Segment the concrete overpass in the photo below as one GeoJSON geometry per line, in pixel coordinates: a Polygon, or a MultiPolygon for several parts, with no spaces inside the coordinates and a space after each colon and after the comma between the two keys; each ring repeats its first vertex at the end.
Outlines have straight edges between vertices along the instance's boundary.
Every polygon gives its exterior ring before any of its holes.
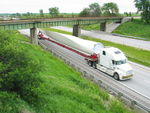
{"type": "Polygon", "coordinates": [[[87,24],[95,24],[100,23],[100,29],[101,31],[105,31],[106,29],[106,23],[110,21],[114,22],[118,22],[121,23],[123,18],[121,17],[78,17],[74,18],[59,18],[43,19],[35,19],[19,20],[14,20],[0,21],[0,29],[5,30],[13,30],[26,29],[30,29],[31,38],[31,42],[34,44],[36,44],[38,43],[37,36],[37,28],[42,28],[56,26],[60,26],[73,25],[73,35],[75,36],[79,36],[80,34],[80,25],[87,24]]]}

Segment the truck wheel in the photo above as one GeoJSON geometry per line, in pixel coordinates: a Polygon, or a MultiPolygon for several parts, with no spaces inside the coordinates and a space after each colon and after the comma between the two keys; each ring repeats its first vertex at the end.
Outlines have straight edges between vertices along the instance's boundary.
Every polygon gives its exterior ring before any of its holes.
{"type": "Polygon", "coordinates": [[[96,70],[97,68],[96,62],[93,62],[93,66],[96,70]]]}
{"type": "Polygon", "coordinates": [[[91,65],[91,61],[87,60],[87,63],[90,67],[91,65]]]}
{"type": "Polygon", "coordinates": [[[118,73],[114,73],[114,76],[113,76],[115,80],[119,80],[119,76],[118,73]]]}
{"type": "Polygon", "coordinates": [[[90,61],[90,66],[93,67],[93,63],[94,62],[90,61]]]}
{"type": "Polygon", "coordinates": [[[87,59],[87,63],[89,66],[89,61],[87,59]]]}
{"type": "Polygon", "coordinates": [[[88,65],[92,67],[93,66],[93,62],[92,61],[88,61],[88,65]]]}

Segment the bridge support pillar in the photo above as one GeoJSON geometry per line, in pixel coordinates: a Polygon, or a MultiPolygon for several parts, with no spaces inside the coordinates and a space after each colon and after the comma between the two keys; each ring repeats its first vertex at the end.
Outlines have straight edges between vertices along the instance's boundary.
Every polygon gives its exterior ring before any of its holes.
{"type": "Polygon", "coordinates": [[[102,22],[101,24],[100,22],[100,31],[104,31],[105,33],[106,29],[106,22],[102,22]]]}
{"type": "Polygon", "coordinates": [[[120,19],[114,23],[120,23],[120,25],[123,21],[122,17],[121,19],[120,19]]]}
{"type": "Polygon", "coordinates": [[[38,44],[37,29],[38,28],[30,28],[30,32],[31,42],[33,44],[38,44]]]}
{"type": "Polygon", "coordinates": [[[80,25],[78,24],[74,25],[73,26],[73,36],[75,36],[79,37],[81,33],[80,25]]]}

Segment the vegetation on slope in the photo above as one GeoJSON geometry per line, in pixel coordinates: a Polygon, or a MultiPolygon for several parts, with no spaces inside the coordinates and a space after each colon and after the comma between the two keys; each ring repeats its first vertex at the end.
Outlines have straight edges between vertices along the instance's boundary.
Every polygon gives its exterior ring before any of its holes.
{"type": "Polygon", "coordinates": [[[112,32],[115,33],[116,33],[129,36],[133,36],[138,37],[149,40],[150,42],[150,35],[149,31],[150,27],[150,24],[147,24],[143,22],[144,21],[137,19],[132,20],[134,21],[127,22],[120,25],[117,29],[112,32]]]}
{"type": "MultiPolygon", "coordinates": [[[[84,36],[80,36],[80,38],[82,38],[86,40],[89,40],[103,43],[105,46],[111,46],[121,49],[126,55],[129,59],[131,61],[144,65],[150,67],[150,59],[149,61],[150,57],[150,51],[140,49],[129,46],[119,44],[103,40],[94,38],[92,37],[84,36]]],[[[47,28],[44,30],[48,30],[62,33],[72,35],[72,33],[70,32],[68,32],[61,30],[51,28],[47,28]]]]}
{"type": "Polygon", "coordinates": [[[88,25],[81,25],[81,29],[88,30],[98,30],[99,32],[100,28],[100,24],[92,24],[88,25]]]}
{"type": "Polygon", "coordinates": [[[21,113],[25,112],[30,113],[63,113],[130,113],[131,111],[126,108],[121,102],[114,98],[110,98],[108,94],[91,82],[81,77],[80,74],[73,69],[67,66],[63,61],[58,59],[51,54],[45,51],[38,46],[30,44],[26,38],[15,31],[0,31],[0,75],[0,113],[21,113]]]}
{"type": "MultiPolygon", "coordinates": [[[[118,28],[111,33],[113,33],[129,36],[140,37],[136,39],[141,39],[150,41],[150,35],[149,31],[150,27],[150,24],[147,24],[142,21],[143,20],[137,19],[132,20],[134,21],[126,22],[122,24],[118,27],[116,27],[118,28]]],[[[89,30],[95,30],[99,31],[100,29],[100,24],[88,24],[90,25],[86,24],[88,25],[82,25],[80,26],[81,28],[82,29],[91,31],[89,30]]]]}

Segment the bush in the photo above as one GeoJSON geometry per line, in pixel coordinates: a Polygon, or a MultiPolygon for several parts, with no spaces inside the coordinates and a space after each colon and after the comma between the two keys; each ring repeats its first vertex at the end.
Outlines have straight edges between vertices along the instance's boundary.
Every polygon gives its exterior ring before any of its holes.
{"type": "Polygon", "coordinates": [[[112,100],[110,107],[110,111],[112,111],[109,113],[132,113],[132,111],[127,110],[125,106],[119,101],[116,100],[112,100]]]}
{"type": "Polygon", "coordinates": [[[16,33],[17,32],[11,31],[9,31],[9,34],[7,33],[0,32],[0,90],[3,91],[15,92],[20,95],[20,97],[29,102],[34,102],[32,101],[37,100],[39,94],[38,91],[38,87],[39,89],[41,82],[42,84],[42,79],[40,78],[38,73],[41,71],[41,64],[39,64],[39,62],[32,58],[31,59],[29,53],[28,55],[28,50],[27,50],[21,46],[21,44],[14,38],[16,33]]]}
{"type": "Polygon", "coordinates": [[[25,113],[30,113],[31,111],[30,107],[26,104],[28,103],[26,103],[19,98],[21,97],[18,97],[15,93],[1,92],[0,93],[0,113],[22,113],[27,112],[25,113]]]}

